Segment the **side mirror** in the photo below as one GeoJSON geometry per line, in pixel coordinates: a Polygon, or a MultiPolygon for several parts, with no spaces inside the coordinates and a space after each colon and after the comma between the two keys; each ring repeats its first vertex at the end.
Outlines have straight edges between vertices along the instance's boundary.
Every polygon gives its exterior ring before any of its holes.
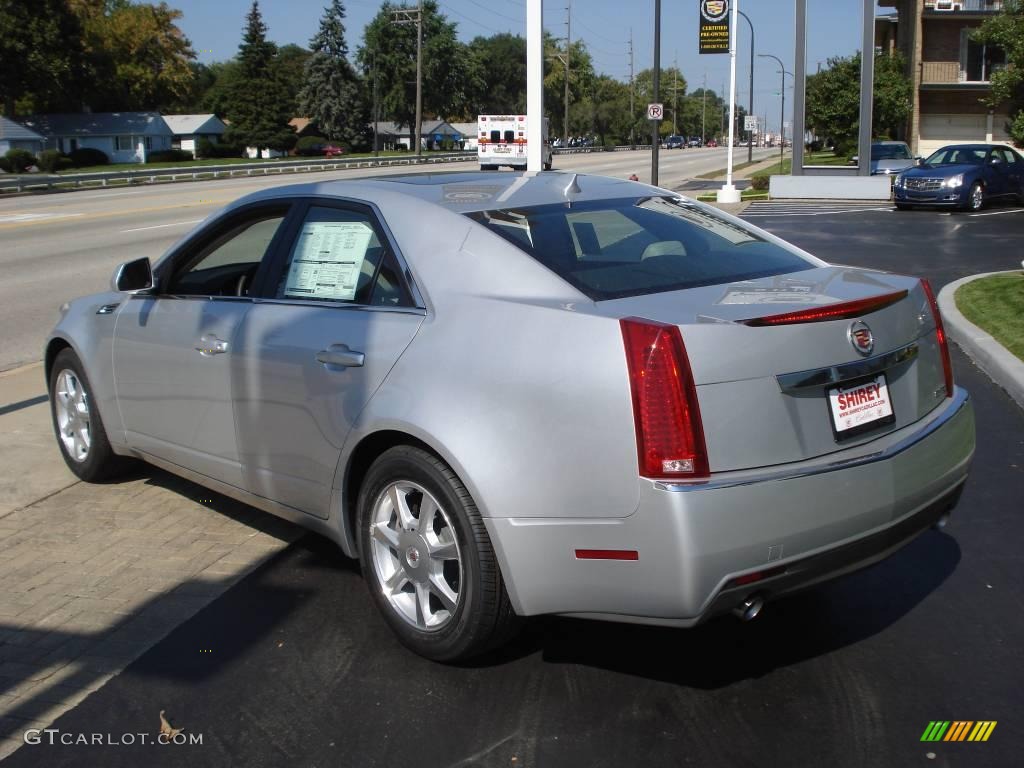
{"type": "Polygon", "coordinates": [[[120,264],[112,277],[111,286],[114,291],[134,293],[150,289],[154,286],[151,264],[148,258],[142,258],[120,264]]]}
{"type": "Polygon", "coordinates": [[[924,158],[920,156],[914,158],[914,163],[916,166],[920,166],[923,162],[924,158]]]}

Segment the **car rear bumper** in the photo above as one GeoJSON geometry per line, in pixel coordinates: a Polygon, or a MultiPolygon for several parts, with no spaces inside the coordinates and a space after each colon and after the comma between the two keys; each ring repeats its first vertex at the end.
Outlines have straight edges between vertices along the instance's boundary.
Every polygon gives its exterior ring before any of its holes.
{"type": "Polygon", "coordinates": [[[557,613],[621,621],[688,626],[734,608],[750,595],[776,596],[861,568],[883,559],[951,511],[959,497],[974,450],[974,416],[968,394],[957,387],[955,394],[922,420],[872,443],[818,460],[751,472],[720,473],[703,485],[669,485],[643,480],[639,508],[628,517],[612,519],[525,518],[485,520],[514,606],[521,615],[557,613]],[[635,560],[579,559],[577,550],[636,552],[635,560]],[[738,584],[761,574],[758,581],[738,584]]]}

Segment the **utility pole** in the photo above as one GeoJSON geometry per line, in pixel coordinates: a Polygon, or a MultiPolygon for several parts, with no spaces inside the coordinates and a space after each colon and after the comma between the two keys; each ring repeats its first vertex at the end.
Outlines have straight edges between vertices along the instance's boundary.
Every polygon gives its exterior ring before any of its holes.
{"type": "Polygon", "coordinates": [[[421,154],[422,116],[422,51],[423,31],[422,27],[423,11],[422,0],[419,1],[416,9],[406,8],[395,9],[392,13],[392,23],[399,24],[408,24],[415,23],[417,26],[416,111],[413,141],[415,145],[415,154],[418,158],[421,154]]]}
{"type": "Polygon", "coordinates": [[[373,151],[374,157],[379,157],[378,134],[379,108],[378,95],[378,72],[376,50],[374,50],[372,58],[373,74],[373,151]]]}
{"type": "Polygon", "coordinates": [[[565,146],[568,147],[569,115],[570,83],[570,64],[571,42],[571,0],[567,4],[566,11],[567,15],[566,24],[567,30],[566,41],[565,64],[564,105],[563,141],[565,146]]]}
{"type": "Polygon", "coordinates": [[[677,120],[678,100],[678,57],[676,52],[673,68],[673,136],[678,134],[677,120]]]}
{"type": "MultiPolygon", "coordinates": [[[[655,0],[654,6],[654,32],[653,69],[651,103],[659,103],[660,73],[661,20],[661,0],[655,0]]],[[[652,119],[652,160],[651,183],[654,187],[659,185],[659,148],[660,122],[652,119]]]]}
{"type": "Polygon", "coordinates": [[[703,78],[702,95],[702,147],[706,146],[706,105],[707,83],[707,73],[705,69],[703,78]]]}
{"type": "Polygon", "coordinates": [[[635,149],[635,137],[634,133],[635,121],[635,102],[634,71],[634,58],[633,37],[632,28],[630,28],[629,49],[630,69],[630,144],[632,149],[635,149]]]}

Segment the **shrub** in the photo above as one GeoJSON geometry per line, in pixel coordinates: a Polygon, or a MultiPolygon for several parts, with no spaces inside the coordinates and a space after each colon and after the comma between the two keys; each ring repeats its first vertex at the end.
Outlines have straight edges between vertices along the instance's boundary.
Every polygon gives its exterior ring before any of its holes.
{"type": "Polygon", "coordinates": [[[325,137],[311,135],[300,138],[296,144],[295,149],[297,155],[310,156],[322,155],[323,151],[323,147],[329,143],[325,137]]]}
{"type": "Polygon", "coordinates": [[[9,161],[4,157],[0,157],[0,171],[7,173],[11,173],[11,165],[9,161]]]}
{"type": "Polygon", "coordinates": [[[83,167],[105,165],[109,164],[110,160],[108,156],[102,151],[98,149],[88,147],[84,147],[71,151],[68,156],[71,160],[74,167],[83,167]]]}
{"type": "Polygon", "coordinates": [[[168,150],[160,150],[147,153],[146,163],[174,162],[191,161],[193,158],[192,153],[186,150],[174,149],[168,150]]]}
{"type": "Polygon", "coordinates": [[[38,164],[41,171],[48,173],[55,173],[59,171],[69,169],[72,165],[72,161],[58,150],[45,150],[39,155],[38,164]]]}
{"type": "Polygon", "coordinates": [[[766,190],[769,188],[770,180],[770,176],[766,174],[756,174],[751,177],[751,185],[752,189],[760,191],[766,190]]]}
{"type": "Polygon", "coordinates": [[[196,157],[204,159],[217,158],[236,158],[241,156],[242,152],[242,147],[236,144],[224,142],[218,143],[214,143],[208,139],[204,138],[199,138],[196,143],[196,157]]]}
{"type": "Polygon", "coordinates": [[[24,149],[14,148],[7,152],[5,157],[10,166],[10,171],[14,173],[23,173],[31,166],[35,166],[38,162],[35,156],[29,151],[24,149]]]}

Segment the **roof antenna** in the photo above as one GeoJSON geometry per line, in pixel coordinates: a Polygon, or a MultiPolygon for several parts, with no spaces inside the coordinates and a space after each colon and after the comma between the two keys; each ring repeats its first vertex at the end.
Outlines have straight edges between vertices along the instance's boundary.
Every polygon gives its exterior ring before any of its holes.
{"type": "Polygon", "coordinates": [[[582,191],[577,181],[578,175],[574,173],[569,183],[563,191],[563,194],[569,204],[570,208],[572,201],[569,195],[580,194],[582,191]]]}

